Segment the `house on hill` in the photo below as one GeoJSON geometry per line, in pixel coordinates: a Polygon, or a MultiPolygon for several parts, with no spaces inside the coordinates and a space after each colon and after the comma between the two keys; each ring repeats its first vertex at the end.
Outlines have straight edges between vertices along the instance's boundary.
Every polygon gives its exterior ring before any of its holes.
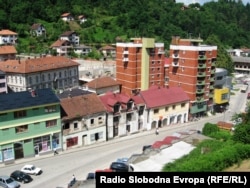
{"type": "Polygon", "coordinates": [[[71,13],[64,13],[61,15],[61,19],[66,22],[73,21],[74,19],[74,18],[71,13]]]}
{"type": "Polygon", "coordinates": [[[81,24],[82,24],[87,21],[87,19],[85,15],[80,15],[79,14],[78,19],[80,23],[81,24]]]}
{"type": "Polygon", "coordinates": [[[17,51],[15,47],[16,46],[10,45],[2,45],[4,46],[0,46],[0,61],[12,60],[16,59],[17,51]]]}
{"type": "Polygon", "coordinates": [[[37,23],[35,23],[31,26],[30,31],[31,35],[36,37],[41,36],[47,37],[46,36],[46,30],[43,24],[37,23]]]}
{"type": "Polygon", "coordinates": [[[18,34],[10,30],[6,29],[2,30],[0,30],[0,45],[14,45],[18,42],[17,41],[18,37],[17,39],[18,34]]]}
{"type": "Polygon", "coordinates": [[[80,39],[80,38],[76,32],[74,31],[68,31],[64,32],[62,35],[61,33],[60,40],[65,40],[69,41],[72,45],[79,45],[80,39]]]}
{"type": "Polygon", "coordinates": [[[57,55],[62,56],[67,56],[70,52],[72,50],[72,46],[70,41],[66,40],[63,40],[59,39],[53,43],[50,47],[52,50],[55,50],[57,55]]]}

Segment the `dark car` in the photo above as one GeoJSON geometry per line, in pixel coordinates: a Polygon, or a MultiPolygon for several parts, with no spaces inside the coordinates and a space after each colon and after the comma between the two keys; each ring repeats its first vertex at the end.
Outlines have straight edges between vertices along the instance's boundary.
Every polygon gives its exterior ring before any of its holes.
{"type": "Polygon", "coordinates": [[[23,172],[19,170],[17,170],[13,172],[10,174],[10,177],[19,182],[25,183],[29,183],[29,182],[33,181],[33,179],[30,175],[23,172]]]}
{"type": "Polygon", "coordinates": [[[111,169],[115,172],[132,172],[134,170],[133,167],[128,164],[127,164],[123,162],[112,162],[110,166],[110,170],[111,169]]]}
{"type": "Polygon", "coordinates": [[[95,172],[91,172],[87,174],[86,180],[96,179],[95,178],[95,172]]]}
{"type": "Polygon", "coordinates": [[[143,152],[148,149],[151,149],[152,147],[152,145],[144,145],[142,149],[143,152]]]}

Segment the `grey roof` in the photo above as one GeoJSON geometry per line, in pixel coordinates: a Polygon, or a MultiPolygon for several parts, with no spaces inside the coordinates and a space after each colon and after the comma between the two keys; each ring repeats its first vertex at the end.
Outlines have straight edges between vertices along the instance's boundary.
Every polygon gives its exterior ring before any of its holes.
{"type": "Polygon", "coordinates": [[[57,97],[60,99],[66,98],[70,96],[70,97],[81,96],[79,95],[84,95],[92,93],[92,92],[85,90],[77,88],[72,88],[74,89],[65,90],[60,93],[57,94],[57,97]]]}
{"type": "Polygon", "coordinates": [[[237,56],[231,56],[231,57],[234,63],[235,62],[239,62],[246,63],[250,63],[250,57],[245,57],[239,56],[241,57],[237,56]]]}
{"type": "Polygon", "coordinates": [[[36,106],[49,104],[54,103],[60,103],[60,101],[53,91],[49,88],[45,88],[47,89],[39,89],[35,90],[35,96],[32,96],[32,93],[29,91],[15,92],[11,93],[3,94],[0,95],[0,111],[11,110],[22,108],[34,107],[36,106]]]}

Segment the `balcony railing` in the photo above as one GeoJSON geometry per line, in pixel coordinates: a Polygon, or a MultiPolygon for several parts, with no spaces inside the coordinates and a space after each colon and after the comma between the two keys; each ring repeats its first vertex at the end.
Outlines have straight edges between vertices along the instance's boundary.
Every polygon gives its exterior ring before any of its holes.
{"type": "Polygon", "coordinates": [[[198,68],[206,68],[206,64],[204,62],[203,64],[199,63],[198,66],[198,68]]]}
{"type": "Polygon", "coordinates": [[[197,85],[205,85],[205,81],[197,81],[197,85]]]}
{"type": "Polygon", "coordinates": [[[206,75],[206,73],[204,72],[198,72],[197,77],[205,77],[206,75]]]}
{"type": "Polygon", "coordinates": [[[177,62],[172,62],[172,66],[175,67],[179,67],[179,63],[177,62]]]}
{"type": "Polygon", "coordinates": [[[206,60],[208,58],[204,55],[199,55],[198,58],[200,60],[206,60]]]}
{"type": "Polygon", "coordinates": [[[172,54],[172,58],[179,58],[179,54],[172,54]]]}
{"type": "Polygon", "coordinates": [[[196,92],[197,94],[201,94],[204,93],[204,89],[197,89],[196,92]]]}
{"type": "Polygon", "coordinates": [[[128,62],[129,60],[129,58],[123,58],[123,62],[128,62]]]}

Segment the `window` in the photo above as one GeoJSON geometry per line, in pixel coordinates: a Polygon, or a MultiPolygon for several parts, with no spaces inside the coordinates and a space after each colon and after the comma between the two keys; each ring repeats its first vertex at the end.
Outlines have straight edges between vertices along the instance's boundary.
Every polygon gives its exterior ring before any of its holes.
{"type": "Polygon", "coordinates": [[[45,81],[45,77],[43,73],[42,76],[42,81],[45,81]]]}
{"type": "Polygon", "coordinates": [[[49,120],[51,121],[46,121],[46,127],[48,128],[49,127],[53,127],[57,125],[57,120],[49,120]]]}
{"type": "Polygon", "coordinates": [[[25,110],[20,110],[22,111],[18,111],[14,112],[14,118],[20,118],[28,116],[27,115],[25,110]]]}
{"type": "Polygon", "coordinates": [[[154,109],[154,114],[155,114],[159,113],[159,109],[154,109]]]}
{"type": "Polygon", "coordinates": [[[36,83],[39,83],[39,78],[40,77],[36,76],[36,83]]]}
{"type": "Polygon", "coordinates": [[[21,126],[15,127],[15,132],[18,133],[27,132],[28,130],[28,125],[23,125],[21,126]]]}
{"type": "Polygon", "coordinates": [[[75,138],[71,138],[67,139],[66,143],[67,147],[70,147],[78,144],[78,137],[73,137],[75,138]]]}
{"type": "Polygon", "coordinates": [[[174,104],[172,107],[173,111],[176,107],[174,104]]]}
{"type": "Polygon", "coordinates": [[[94,123],[94,119],[91,119],[90,122],[92,126],[94,123]]]}
{"type": "Polygon", "coordinates": [[[32,84],[32,77],[29,77],[29,84],[32,84]]]}
{"type": "Polygon", "coordinates": [[[74,129],[78,129],[78,123],[76,122],[74,122],[74,129]]]}
{"type": "Polygon", "coordinates": [[[167,112],[168,111],[168,107],[165,107],[165,111],[167,112]]]}
{"type": "Polygon", "coordinates": [[[182,103],[181,106],[182,108],[185,107],[185,103],[182,103]]]}
{"type": "Polygon", "coordinates": [[[47,113],[51,112],[55,112],[56,110],[56,106],[54,104],[53,106],[49,106],[45,107],[45,112],[47,113]]]}

